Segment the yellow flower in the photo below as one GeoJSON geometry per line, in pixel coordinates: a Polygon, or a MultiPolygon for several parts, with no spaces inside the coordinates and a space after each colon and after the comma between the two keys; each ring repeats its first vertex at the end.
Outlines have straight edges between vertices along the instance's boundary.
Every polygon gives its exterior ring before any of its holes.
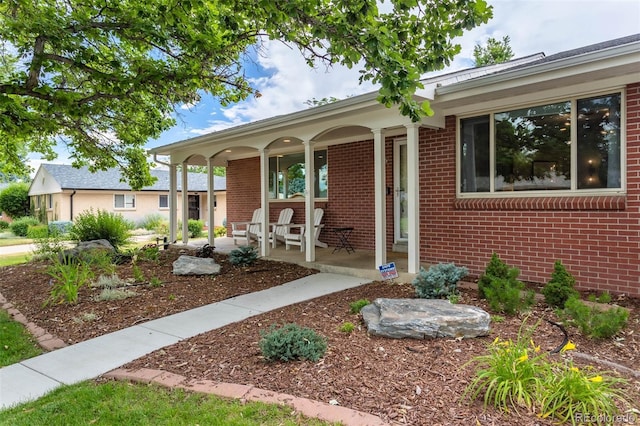
{"type": "Polygon", "coordinates": [[[578,372],[580,371],[579,368],[575,367],[571,367],[570,370],[574,372],[578,372]]]}
{"type": "Polygon", "coordinates": [[[538,346],[536,346],[534,347],[534,351],[535,353],[539,353],[541,350],[541,348],[539,344],[538,346]]]}
{"type": "Polygon", "coordinates": [[[528,360],[528,355],[526,352],[525,354],[519,357],[517,361],[520,363],[520,362],[524,362],[524,361],[528,360]]]}
{"type": "Polygon", "coordinates": [[[496,337],[492,344],[494,345],[499,344],[497,343],[501,340],[500,339],[499,337],[496,337]]]}
{"type": "Polygon", "coordinates": [[[598,376],[593,377],[589,379],[588,380],[595,383],[601,383],[603,380],[602,376],[598,375],[598,376]]]}
{"type": "Polygon", "coordinates": [[[570,341],[561,349],[561,352],[563,352],[571,350],[575,350],[576,348],[575,344],[570,341]]]}

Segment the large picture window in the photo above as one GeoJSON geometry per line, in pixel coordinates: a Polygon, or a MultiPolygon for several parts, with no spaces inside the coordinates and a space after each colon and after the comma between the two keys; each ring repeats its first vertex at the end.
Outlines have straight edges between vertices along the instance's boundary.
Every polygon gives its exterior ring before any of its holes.
{"type": "MultiPolygon", "coordinates": [[[[305,158],[304,153],[291,154],[274,156],[269,159],[269,195],[271,199],[287,199],[304,198],[306,182],[305,177],[305,158]]],[[[327,151],[325,150],[314,151],[314,194],[315,198],[328,198],[328,184],[327,151]]]]}
{"type": "Polygon", "coordinates": [[[114,194],[114,207],[124,209],[131,209],[135,208],[135,195],[131,194],[114,194]]]}
{"type": "Polygon", "coordinates": [[[619,93],[589,98],[570,100],[489,114],[460,120],[460,159],[459,172],[461,193],[504,193],[508,191],[573,191],[589,189],[620,189],[622,185],[621,156],[621,97],[619,93]]]}

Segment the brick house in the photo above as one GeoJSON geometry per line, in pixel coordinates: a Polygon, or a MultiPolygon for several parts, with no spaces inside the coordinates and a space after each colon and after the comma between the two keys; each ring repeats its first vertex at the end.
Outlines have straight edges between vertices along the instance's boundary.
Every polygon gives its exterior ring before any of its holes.
{"type": "MultiPolygon", "coordinates": [[[[387,251],[407,252],[409,273],[417,273],[420,266],[449,261],[468,267],[472,275],[481,275],[493,251],[520,271],[522,280],[543,283],[549,280],[554,261],[560,259],[577,280],[580,287],[640,296],[640,34],[547,56],[540,54],[497,65],[460,71],[424,80],[424,87],[415,97],[420,101],[428,98],[436,115],[415,123],[376,102],[376,92],[212,133],[151,150],[156,154],[170,156],[172,167],[182,164],[227,166],[228,221],[249,220],[252,210],[261,206],[267,213],[263,230],[284,206],[295,209],[293,222],[311,224],[313,207],[325,208],[323,242],[337,243],[332,227],[353,226],[351,242],[356,248],[375,250],[376,266],[386,263],[387,251]]],[[[315,249],[309,239],[306,249],[306,260],[315,260],[315,249]]],[[[262,255],[269,253],[269,245],[262,245],[262,255]]]]}

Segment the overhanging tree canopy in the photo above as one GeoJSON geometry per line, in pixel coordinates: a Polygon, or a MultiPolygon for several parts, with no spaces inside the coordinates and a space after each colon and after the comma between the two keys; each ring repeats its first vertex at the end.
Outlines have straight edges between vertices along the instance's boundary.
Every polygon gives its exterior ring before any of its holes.
{"type": "Polygon", "coordinates": [[[212,94],[224,105],[258,94],[243,74],[243,56],[265,36],[297,46],[311,66],[319,61],[329,64],[339,63],[349,67],[362,66],[360,80],[380,84],[379,101],[388,106],[397,104],[403,114],[417,120],[430,112],[428,104],[418,105],[411,97],[420,86],[419,75],[445,67],[460,49],[451,39],[491,18],[491,9],[484,0],[392,0],[383,6],[391,11],[382,13],[374,0],[38,0],[5,0],[0,3],[0,41],[4,47],[0,61],[0,164],[5,171],[15,173],[25,166],[16,154],[28,151],[51,155],[56,138],[64,141],[76,165],[87,164],[93,169],[120,167],[124,177],[135,190],[152,182],[143,147],[149,138],[155,138],[174,124],[171,114],[177,104],[196,102],[202,92],[212,94]]]}

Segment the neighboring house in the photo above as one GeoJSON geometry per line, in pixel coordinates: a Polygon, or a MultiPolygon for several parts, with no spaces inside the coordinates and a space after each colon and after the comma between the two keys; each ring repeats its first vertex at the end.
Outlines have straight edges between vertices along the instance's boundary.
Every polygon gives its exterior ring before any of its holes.
{"type": "MultiPolygon", "coordinates": [[[[549,281],[555,260],[561,260],[583,289],[595,289],[640,296],[640,34],[548,56],[536,55],[507,63],[452,73],[424,80],[425,88],[416,94],[417,101],[429,100],[435,115],[416,123],[377,102],[377,92],[353,97],[345,100],[212,133],[151,150],[156,155],[170,155],[172,165],[198,164],[227,166],[228,222],[249,219],[254,208],[266,209],[265,224],[275,219],[282,208],[291,206],[295,211],[293,222],[311,224],[314,206],[325,210],[322,240],[334,245],[338,241],[332,227],[354,227],[350,242],[357,248],[374,249],[376,265],[386,264],[388,250],[407,252],[409,273],[418,273],[420,266],[450,261],[468,267],[472,275],[481,275],[494,251],[509,264],[520,269],[520,280],[542,283],[549,281]],[[300,190],[300,178],[311,191],[300,190]]],[[[307,239],[306,259],[315,260],[315,248],[307,239]]],[[[269,245],[262,245],[262,254],[268,254],[269,245]]]]}
{"type": "MultiPolygon", "coordinates": [[[[125,218],[139,223],[147,216],[160,214],[168,220],[170,215],[170,178],[168,170],[151,170],[151,175],[158,179],[152,186],[143,187],[140,191],[132,191],[128,184],[120,181],[122,174],[116,169],[91,173],[86,167],[76,168],[70,165],[42,164],[37,171],[29,190],[29,196],[36,211],[45,210],[47,221],[73,221],[77,215],[91,209],[95,210],[99,209],[122,214],[125,218]]],[[[207,192],[207,174],[197,173],[188,173],[188,197],[187,218],[202,220],[208,227],[209,199],[207,192]]],[[[215,176],[214,184],[215,194],[213,203],[214,209],[214,225],[221,226],[226,218],[226,177],[215,176]]],[[[182,217],[182,186],[177,184],[177,209],[182,217]]]]}

